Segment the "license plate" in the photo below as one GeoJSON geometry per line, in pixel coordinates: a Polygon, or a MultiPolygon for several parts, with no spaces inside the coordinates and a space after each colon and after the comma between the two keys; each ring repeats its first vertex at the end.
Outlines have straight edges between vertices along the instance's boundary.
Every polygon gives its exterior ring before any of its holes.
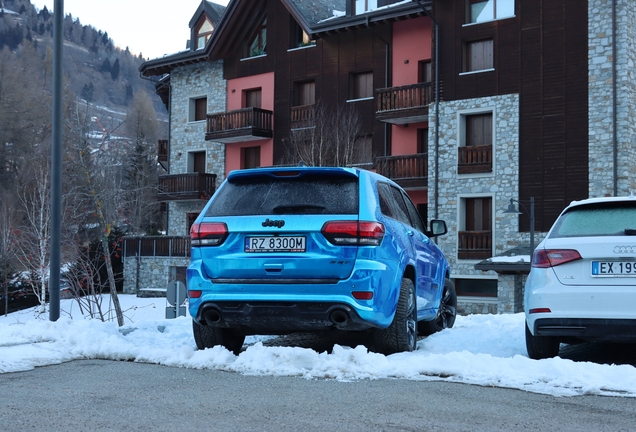
{"type": "Polygon", "coordinates": [[[636,261],[615,261],[611,262],[605,261],[592,261],[592,276],[636,276],[636,261]]]}
{"type": "Polygon", "coordinates": [[[279,236],[275,237],[245,237],[245,252],[305,252],[306,248],[306,236],[279,236]]]}

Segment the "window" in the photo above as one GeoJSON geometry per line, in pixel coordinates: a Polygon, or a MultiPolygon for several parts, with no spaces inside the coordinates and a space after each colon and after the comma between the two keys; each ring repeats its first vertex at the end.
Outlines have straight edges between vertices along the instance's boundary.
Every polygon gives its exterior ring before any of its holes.
{"type": "Polygon", "coordinates": [[[200,121],[206,120],[207,108],[207,97],[197,97],[195,98],[190,98],[189,103],[188,120],[189,122],[200,121]]]}
{"type": "Polygon", "coordinates": [[[237,178],[228,182],[216,192],[214,204],[207,208],[206,217],[225,216],[258,215],[270,215],[280,213],[274,209],[289,205],[290,201],[297,204],[298,213],[311,214],[331,214],[354,215],[358,213],[359,193],[358,178],[337,174],[331,175],[322,174],[286,177],[287,176],[275,177],[267,175],[245,178],[237,178]]]}
{"type": "Polygon", "coordinates": [[[465,200],[465,211],[466,215],[465,220],[465,227],[466,231],[491,231],[491,204],[492,200],[489,196],[483,198],[469,198],[465,200]]]}
{"type": "Polygon", "coordinates": [[[188,152],[188,172],[193,173],[206,173],[206,151],[198,151],[196,152],[188,152]]]}
{"type": "Polygon", "coordinates": [[[309,35],[305,32],[299,24],[292,18],[290,26],[291,31],[290,48],[295,48],[315,45],[315,41],[310,39],[309,35]]]}
{"type": "Polygon", "coordinates": [[[550,238],[577,237],[592,237],[626,235],[630,235],[628,228],[632,228],[636,219],[636,203],[622,201],[613,203],[607,202],[583,205],[573,207],[559,217],[550,234],[550,238]]]}
{"type": "Polygon", "coordinates": [[[430,60],[426,61],[418,61],[418,67],[419,83],[430,83],[433,81],[432,70],[432,65],[430,60]]]}
{"type": "Polygon", "coordinates": [[[245,57],[252,57],[264,55],[266,54],[267,36],[267,20],[265,17],[261,22],[252,38],[249,41],[247,45],[247,51],[245,57]]]}
{"type": "Polygon", "coordinates": [[[483,114],[467,115],[465,119],[465,146],[483,146],[492,145],[492,113],[481,113],[483,114]]]}
{"type": "Polygon", "coordinates": [[[305,82],[300,82],[296,84],[295,106],[315,105],[315,81],[307,81],[305,82]]]}
{"type": "Polygon", "coordinates": [[[494,68],[493,53],[493,39],[486,39],[488,40],[472,41],[465,44],[465,65],[464,72],[470,72],[493,69],[494,68]]]}
{"type": "Polygon", "coordinates": [[[378,6],[378,0],[353,0],[354,2],[354,11],[355,15],[362,14],[368,11],[375,10],[378,6]]]}
{"type": "Polygon", "coordinates": [[[515,0],[467,0],[467,22],[472,23],[476,23],[498,19],[508,18],[514,16],[514,4],[515,0]]]}
{"type": "Polygon", "coordinates": [[[458,259],[484,259],[492,256],[492,197],[476,197],[474,198],[464,198],[461,202],[463,213],[463,217],[460,221],[460,230],[458,233],[458,259]]]}
{"type": "Polygon", "coordinates": [[[196,42],[196,50],[204,48],[211,36],[213,32],[214,28],[212,23],[206,16],[197,29],[196,42]]]}
{"type": "Polygon", "coordinates": [[[356,99],[370,98],[373,97],[373,72],[364,72],[362,73],[358,73],[352,74],[351,79],[351,91],[350,98],[355,100],[356,99]]]}
{"type": "Polygon", "coordinates": [[[428,226],[428,208],[427,204],[417,204],[417,210],[420,215],[421,218],[425,225],[426,226],[428,226]]]}
{"type": "Polygon", "coordinates": [[[460,146],[458,149],[458,174],[471,174],[492,173],[493,145],[493,112],[462,115],[460,125],[462,136],[460,139],[460,146]]]}
{"type": "Polygon", "coordinates": [[[498,281],[494,279],[470,279],[456,278],[454,280],[457,296],[466,296],[489,297],[497,297],[498,288],[498,281]]]}
{"type": "Polygon", "coordinates": [[[390,217],[414,228],[421,232],[425,232],[425,227],[419,214],[409,197],[402,191],[392,186],[385,183],[378,183],[378,191],[380,207],[381,212],[386,216],[390,217]]]}
{"type": "Polygon", "coordinates": [[[424,154],[428,153],[428,128],[419,128],[421,129],[417,129],[417,153],[420,154],[424,154]]]}
{"type": "Polygon", "coordinates": [[[406,193],[402,191],[401,194],[407,208],[411,222],[411,226],[421,232],[424,233],[426,230],[425,222],[421,217],[421,215],[411,200],[406,193]]]}
{"type": "Polygon", "coordinates": [[[262,90],[260,88],[256,89],[244,90],[244,107],[247,108],[249,107],[260,108],[262,107],[261,102],[262,104],[262,90]]]}
{"type": "Polygon", "coordinates": [[[244,169],[255,168],[260,167],[260,146],[255,147],[249,147],[241,149],[241,168],[244,169]]]}

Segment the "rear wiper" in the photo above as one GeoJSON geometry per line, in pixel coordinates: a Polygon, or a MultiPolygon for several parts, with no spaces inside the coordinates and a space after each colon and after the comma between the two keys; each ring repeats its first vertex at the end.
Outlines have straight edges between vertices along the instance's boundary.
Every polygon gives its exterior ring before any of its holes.
{"type": "Polygon", "coordinates": [[[627,228],[624,230],[624,234],[628,236],[631,236],[636,235],[636,229],[631,228],[627,228]]]}
{"type": "Polygon", "coordinates": [[[303,204],[298,205],[283,205],[275,207],[273,210],[275,214],[294,213],[307,213],[325,210],[324,206],[317,205],[303,204]]]}

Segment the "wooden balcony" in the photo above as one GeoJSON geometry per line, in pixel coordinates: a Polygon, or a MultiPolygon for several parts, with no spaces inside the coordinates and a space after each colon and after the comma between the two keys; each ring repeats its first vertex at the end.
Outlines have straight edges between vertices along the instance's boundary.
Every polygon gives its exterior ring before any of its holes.
{"type": "Polygon", "coordinates": [[[207,127],[205,137],[206,140],[225,143],[242,142],[272,138],[273,136],[273,112],[258,108],[250,107],[221,113],[207,114],[207,127]]]}
{"type": "Polygon", "coordinates": [[[158,140],[158,161],[163,162],[167,162],[169,159],[168,140],[158,140]]]}
{"type": "Polygon", "coordinates": [[[395,156],[379,157],[375,158],[375,170],[380,174],[391,179],[405,188],[420,188],[427,187],[428,183],[428,154],[424,153],[416,154],[395,156]]]}
{"type": "Polygon", "coordinates": [[[492,145],[485,146],[466,146],[458,148],[458,174],[465,174],[488,173],[492,173],[492,145]]]}
{"type": "Polygon", "coordinates": [[[302,106],[295,106],[291,108],[290,128],[291,130],[304,129],[308,128],[315,127],[315,105],[304,105],[302,106]]]}
{"type": "Polygon", "coordinates": [[[492,257],[492,231],[458,231],[458,259],[484,259],[492,257]]]}
{"type": "Polygon", "coordinates": [[[186,174],[179,174],[159,176],[159,180],[158,201],[186,201],[207,200],[215,193],[216,174],[198,173],[188,173],[186,174]]]}
{"type": "Polygon", "coordinates": [[[394,124],[404,124],[428,121],[429,105],[432,101],[433,95],[431,83],[418,83],[404,86],[377,89],[375,98],[377,107],[376,116],[376,120],[394,124]]]}
{"type": "Polygon", "coordinates": [[[124,256],[127,257],[190,257],[190,237],[164,236],[141,236],[139,237],[124,237],[124,256]]]}

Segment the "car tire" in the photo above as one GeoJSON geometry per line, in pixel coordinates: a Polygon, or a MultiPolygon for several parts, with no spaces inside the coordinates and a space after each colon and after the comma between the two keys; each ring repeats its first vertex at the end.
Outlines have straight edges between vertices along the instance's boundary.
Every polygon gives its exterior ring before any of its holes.
{"type": "Polygon", "coordinates": [[[437,315],[434,320],[426,321],[420,321],[418,324],[418,333],[424,336],[428,336],[447,328],[452,328],[456,320],[457,306],[457,297],[454,285],[449,279],[445,279],[443,292],[437,315]]]}
{"type": "Polygon", "coordinates": [[[390,326],[384,329],[376,329],[374,332],[374,343],[376,351],[380,352],[387,355],[399,352],[409,352],[416,349],[417,341],[417,315],[416,296],[414,284],[410,279],[404,278],[402,281],[398,302],[394,318],[390,326]]]}
{"type": "Polygon", "coordinates": [[[550,336],[539,336],[532,335],[526,321],[525,330],[525,338],[527,351],[529,358],[537,360],[555,357],[559,354],[560,342],[557,338],[550,336]]]}
{"type": "Polygon", "coordinates": [[[200,324],[193,320],[193,335],[198,349],[201,350],[219,345],[224,347],[236,355],[240,353],[246,336],[238,330],[233,329],[213,327],[200,324]]]}

